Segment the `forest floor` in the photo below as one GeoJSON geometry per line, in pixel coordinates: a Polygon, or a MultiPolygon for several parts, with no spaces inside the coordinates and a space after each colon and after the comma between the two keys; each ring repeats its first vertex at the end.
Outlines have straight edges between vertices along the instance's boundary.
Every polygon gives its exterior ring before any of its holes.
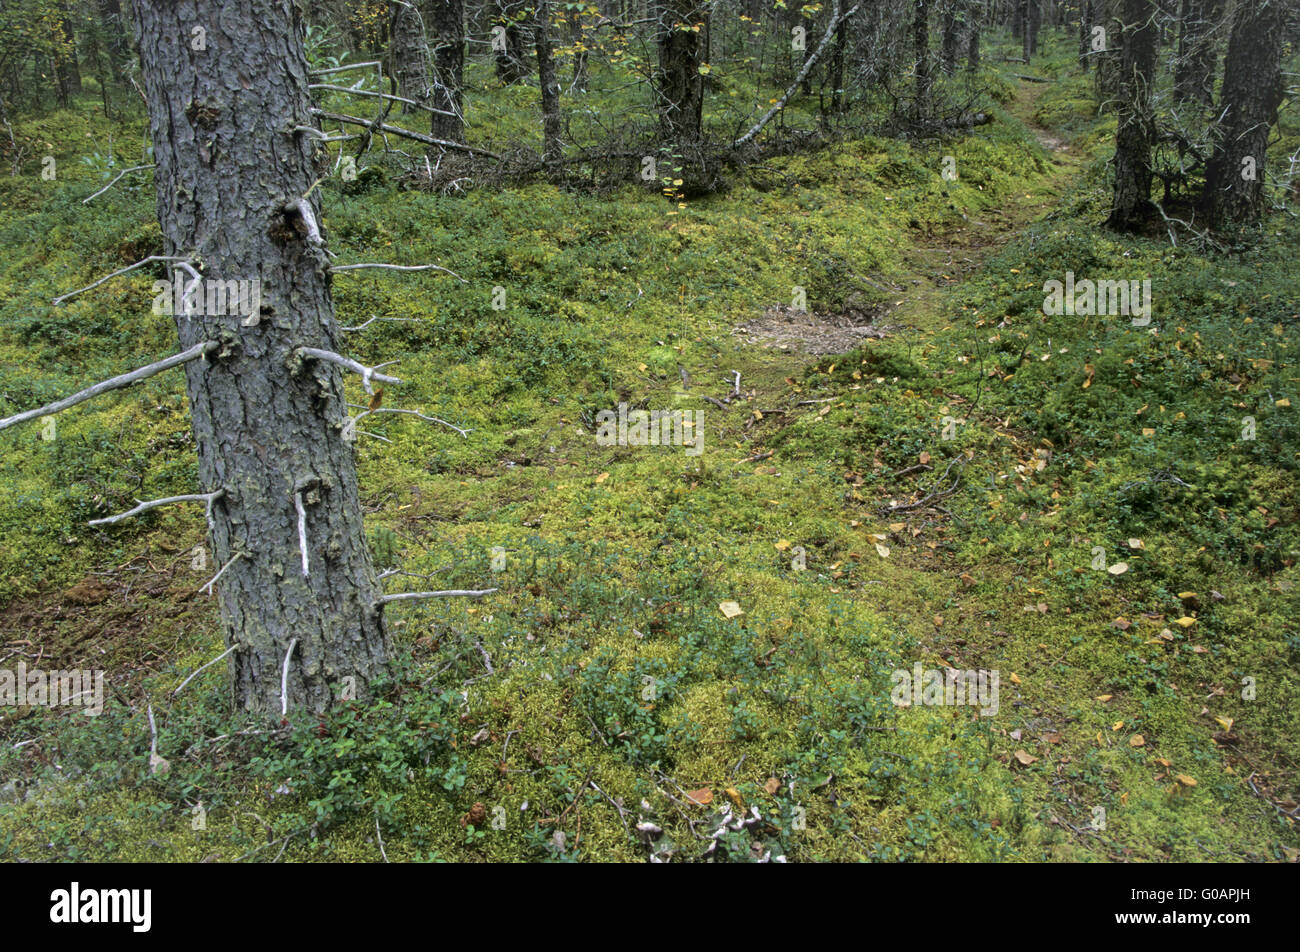
{"type": "MultiPolygon", "coordinates": [[[[468,278],[352,279],[335,285],[340,321],[355,326],[372,314],[419,319],[356,333],[356,357],[369,362],[400,357],[406,385],[387,399],[471,428],[467,437],[401,416],[374,425],[392,444],[361,439],[357,457],[376,561],[403,569],[389,589],[501,587],[496,596],[388,609],[404,668],[384,703],[307,718],[276,734],[228,714],[218,668],[172,692],[222,648],[213,602],[194,593],[215,569],[194,562],[202,518],[166,509],[133,526],[91,533],[83,522],[147,497],[194,490],[184,394],[162,379],[61,418],[56,440],[6,435],[0,507],[4,664],[106,667],[113,695],[101,717],[28,708],[0,716],[0,856],[34,859],[633,860],[1291,860],[1298,852],[1300,665],[1295,334],[1297,225],[1281,216],[1254,249],[1227,258],[1103,232],[1109,135],[1067,41],[1040,65],[1051,84],[1003,76],[995,122],[953,142],[914,145],[870,137],[769,161],[777,177],[748,176],[729,193],[674,207],[639,188],[599,197],[537,184],[452,198],[376,185],[326,193],[326,229],[344,260],[438,261],[468,278]],[[1122,316],[1044,315],[1042,285],[1066,275],[1154,280],[1153,333],[1122,316]],[[595,414],[619,406],[698,411],[703,448],[597,445],[595,414]],[[893,702],[893,683],[915,668],[999,673],[997,708],[893,702]],[[167,770],[149,769],[151,704],[167,770]],[[503,313],[488,305],[498,286],[509,296],[503,313]]],[[[57,201],[12,189],[2,208],[1,407],[25,407],[171,347],[169,318],[140,319],[148,277],[56,312],[45,302],[157,242],[148,188],[110,193],[104,224],[86,225],[75,179],[57,201]]]]}

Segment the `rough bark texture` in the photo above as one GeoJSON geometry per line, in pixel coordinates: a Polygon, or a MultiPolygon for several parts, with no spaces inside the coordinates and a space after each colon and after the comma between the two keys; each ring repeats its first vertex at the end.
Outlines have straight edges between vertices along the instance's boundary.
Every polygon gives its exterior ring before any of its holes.
{"type": "Polygon", "coordinates": [[[539,0],[534,19],[533,29],[541,97],[543,136],[543,159],[551,173],[557,172],[563,151],[561,140],[560,86],[557,79],[549,32],[550,18],[550,0],[539,0]]]}
{"type": "Polygon", "coordinates": [[[912,106],[913,120],[919,122],[929,116],[931,112],[932,77],[929,50],[929,0],[915,0],[913,27],[913,51],[915,66],[915,80],[914,97],[912,106]]]}
{"type": "Polygon", "coordinates": [[[463,143],[464,131],[462,98],[464,53],[464,13],[463,0],[429,0],[428,28],[433,32],[433,106],[455,116],[433,115],[431,134],[434,138],[463,143]]]}
{"type": "Polygon", "coordinates": [[[1212,31],[1223,12],[1223,0],[1183,0],[1180,22],[1181,26],[1178,54],[1174,72],[1175,98],[1180,102],[1196,102],[1206,107],[1212,105],[1215,69],[1217,58],[1212,31]]]}
{"type": "MultiPolygon", "coordinates": [[[[241,314],[175,316],[182,349],[208,339],[224,343],[222,352],[185,366],[202,490],[225,492],[213,505],[210,535],[214,568],[243,553],[216,583],[226,643],[241,646],[229,662],[237,706],[279,717],[282,667],[292,640],[297,642],[288,668],[289,707],[326,710],[344,677],[354,677],[359,700],[369,695],[369,684],[386,670],[388,651],[377,582],[364,537],[352,445],[342,435],[347,413],[340,367],[295,358],[296,347],[341,349],[323,251],[307,240],[305,222],[284,207],[307,194],[315,179],[312,137],[292,129],[313,126],[299,8],[289,0],[226,0],[219,6],[162,0],[138,0],[134,5],[144,87],[155,148],[157,210],[168,255],[194,256],[205,280],[261,280],[260,321],[245,327],[241,314]],[[295,493],[302,493],[311,574],[303,576],[295,493]],[[206,51],[192,51],[189,40],[194,26],[206,29],[206,51]]],[[[307,204],[319,222],[317,192],[307,204]]]]}
{"type": "Polygon", "coordinates": [[[695,148],[701,137],[702,124],[703,82],[699,73],[700,57],[700,32],[692,27],[702,27],[706,14],[696,0],[662,0],[658,5],[658,60],[657,87],[661,125],[665,137],[670,142],[683,147],[695,148]]]}
{"type": "Polygon", "coordinates": [[[962,34],[966,27],[965,18],[964,0],[948,0],[944,7],[943,14],[941,57],[942,68],[945,75],[951,76],[956,70],[962,34]]]}
{"type": "Polygon", "coordinates": [[[1284,95],[1281,61],[1283,29],[1283,0],[1254,0],[1237,6],[1225,64],[1222,98],[1218,111],[1225,116],[1216,132],[1216,148],[1207,166],[1207,178],[1203,202],[1212,228],[1258,222],[1264,210],[1265,157],[1268,137],[1284,95]],[[1247,175],[1247,159],[1253,164],[1253,175],[1247,175]]]}
{"type": "Polygon", "coordinates": [[[585,46],[585,39],[582,18],[582,11],[576,9],[569,11],[568,19],[570,38],[570,42],[574,49],[574,55],[573,76],[571,86],[571,91],[577,93],[585,93],[588,89],[589,83],[588,60],[588,52],[585,46]]]}
{"type": "Polygon", "coordinates": [[[1152,86],[1155,70],[1157,30],[1154,21],[1155,8],[1151,0],[1123,0],[1122,54],[1115,158],[1114,201],[1108,225],[1118,230],[1129,231],[1137,230],[1148,221],[1154,211],[1150,198],[1152,178],[1151,151],[1154,134],[1152,110],[1152,86]]]}
{"type": "Polygon", "coordinates": [[[517,22],[516,15],[518,4],[507,0],[497,0],[497,13],[493,24],[504,26],[504,49],[497,49],[495,53],[496,74],[499,80],[507,85],[521,82],[528,76],[530,71],[525,62],[525,37],[523,27],[517,22]]]}
{"type": "MultiPolygon", "coordinates": [[[[399,95],[424,105],[431,105],[432,98],[429,80],[429,54],[422,17],[412,0],[392,0],[389,5],[390,21],[390,71],[397,84],[399,95]]],[[[403,115],[417,111],[415,107],[402,103],[401,108],[403,115]]]]}

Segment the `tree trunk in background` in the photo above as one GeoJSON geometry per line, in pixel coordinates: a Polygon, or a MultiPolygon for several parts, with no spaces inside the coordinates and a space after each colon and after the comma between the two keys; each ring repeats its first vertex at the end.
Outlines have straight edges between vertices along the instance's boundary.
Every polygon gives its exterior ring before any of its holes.
{"type": "Polygon", "coordinates": [[[1258,223],[1264,211],[1265,156],[1270,127],[1275,123],[1284,94],[1281,58],[1284,22],[1282,0],[1254,0],[1237,5],[1226,58],[1221,102],[1218,110],[1224,117],[1216,133],[1216,148],[1209,162],[1203,202],[1212,228],[1258,223]]]}
{"type": "Polygon", "coordinates": [[[517,4],[511,0],[496,0],[496,15],[494,19],[494,26],[504,26],[504,49],[498,48],[495,53],[496,75],[502,83],[509,85],[523,81],[531,73],[525,62],[525,41],[524,30],[515,18],[517,4]]]}
{"type": "Polygon", "coordinates": [[[1080,0],[1079,9],[1079,64],[1083,71],[1087,72],[1090,62],[1092,20],[1094,15],[1092,0],[1080,0]]]}
{"type": "Polygon", "coordinates": [[[844,109],[844,99],[843,92],[845,51],[847,43],[847,19],[842,19],[836,29],[830,67],[830,74],[832,86],[832,112],[838,113],[844,109]]]}
{"type": "Polygon", "coordinates": [[[932,79],[929,52],[929,0],[915,0],[913,26],[913,51],[915,67],[915,85],[912,115],[914,121],[919,122],[930,116],[932,79]]]}
{"type": "Polygon", "coordinates": [[[941,55],[942,68],[945,75],[951,76],[956,70],[961,33],[964,25],[964,10],[960,8],[963,0],[946,0],[943,11],[943,21],[941,55]]]}
{"type": "Polygon", "coordinates": [[[60,29],[65,48],[59,51],[55,58],[55,71],[60,103],[66,107],[69,103],[71,96],[81,94],[83,88],[79,65],[77,42],[72,21],[66,3],[59,6],[60,18],[60,29]]]}
{"type": "Polygon", "coordinates": [[[695,0],[660,0],[657,9],[658,70],[656,78],[662,134],[668,142],[692,150],[698,146],[702,136],[702,116],[703,82],[699,73],[700,57],[699,44],[700,34],[691,27],[701,25],[706,15],[695,0]]]}
{"type": "Polygon", "coordinates": [[[434,38],[432,53],[433,61],[432,104],[436,109],[455,114],[450,116],[433,114],[431,135],[436,138],[457,142],[464,141],[463,102],[462,98],[464,53],[464,15],[463,0],[430,0],[428,28],[432,31],[434,38]]]}
{"type": "Polygon", "coordinates": [[[561,139],[560,87],[557,79],[549,32],[550,24],[550,0],[539,0],[534,17],[533,29],[541,98],[543,135],[543,159],[552,175],[558,173],[563,150],[561,139]]]}
{"type": "Polygon", "coordinates": [[[98,4],[103,31],[106,41],[107,52],[114,81],[120,83],[123,79],[123,68],[128,59],[130,52],[119,0],[99,0],[98,4]]]}
{"type": "Polygon", "coordinates": [[[1152,87],[1155,71],[1157,30],[1154,20],[1155,9],[1152,0],[1123,0],[1122,54],[1115,159],[1114,202],[1107,226],[1122,231],[1135,231],[1148,221],[1154,210],[1149,199],[1152,178],[1151,155],[1154,133],[1152,110],[1152,87]]]}
{"type": "MultiPolygon", "coordinates": [[[[392,0],[389,4],[390,26],[390,46],[389,65],[390,73],[396,82],[399,95],[424,105],[431,105],[431,93],[429,79],[429,53],[421,14],[412,0],[392,0]]],[[[402,103],[400,112],[407,114],[417,111],[415,107],[402,103]]]]}
{"type": "Polygon", "coordinates": [[[1098,20],[1093,26],[1100,26],[1104,29],[1105,53],[1094,52],[1094,60],[1096,64],[1096,83],[1101,99],[1105,101],[1119,93],[1122,61],[1121,40],[1123,31],[1122,26],[1121,5],[1125,0],[1092,0],[1094,13],[1098,20]]]}
{"type": "Polygon", "coordinates": [[[571,91],[578,93],[585,93],[588,89],[589,84],[588,63],[588,53],[584,44],[584,30],[582,20],[582,11],[576,9],[569,11],[568,20],[571,44],[575,49],[571,91]]]}
{"type": "Polygon", "coordinates": [[[363,531],[353,449],[342,433],[348,416],[340,367],[294,356],[300,346],[340,350],[324,250],[307,239],[302,217],[286,212],[286,205],[303,197],[319,222],[313,139],[293,127],[318,127],[312,116],[299,6],[279,0],[226,0],[218,7],[162,0],[135,0],[142,75],[156,157],[156,199],[166,255],[195,256],[206,280],[260,280],[260,321],[245,327],[241,315],[175,315],[180,347],[219,340],[223,350],[184,365],[202,489],[226,493],[212,505],[209,539],[215,568],[241,553],[216,584],[226,644],[241,647],[229,660],[236,706],[279,718],[282,666],[294,641],[287,682],[290,707],[326,710],[343,678],[354,678],[358,700],[367,699],[371,682],[387,671],[388,651],[378,585],[363,531]],[[296,497],[305,508],[309,575],[302,574],[296,497]],[[191,50],[192,28],[206,30],[206,51],[191,50]]]}
{"type": "Polygon", "coordinates": [[[970,0],[967,10],[969,18],[967,40],[967,69],[973,72],[980,67],[980,44],[981,20],[987,13],[987,5],[981,0],[970,0]]]}
{"type": "Polygon", "coordinates": [[[1174,71],[1174,97],[1179,103],[1196,102],[1207,108],[1213,103],[1214,76],[1217,58],[1212,31],[1223,11],[1223,0],[1183,0],[1178,53],[1174,71]]]}

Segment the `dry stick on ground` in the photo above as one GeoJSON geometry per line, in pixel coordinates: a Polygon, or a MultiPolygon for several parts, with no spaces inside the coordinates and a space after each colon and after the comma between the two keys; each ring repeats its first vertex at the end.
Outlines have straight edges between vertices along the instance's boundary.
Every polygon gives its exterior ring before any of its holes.
{"type": "MultiPolygon", "coordinates": [[[[960,469],[948,488],[935,488],[917,502],[901,505],[879,507],[878,511],[884,514],[916,510],[930,506],[933,502],[947,497],[956,491],[960,483],[960,469]]],[[[943,487],[953,467],[959,463],[964,466],[965,456],[957,456],[952,459],[935,485],[937,487],[943,487]]]]}
{"type": "Polygon", "coordinates": [[[814,53],[806,59],[802,68],[782,97],[750,129],[731,144],[732,149],[740,148],[755,138],[775,115],[784,109],[790,99],[799,88],[824,51],[841,22],[853,16],[861,7],[861,3],[855,4],[848,12],[841,15],[839,0],[836,0],[832,16],[825,33],[814,53]]]}
{"type": "Polygon", "coordinates": [[[202,356],[220,346],[215,342],[204,342],[165,359],[93,385],[73,395],[34,410],[26,411],[4,419],[0,419],[0,430],[30,419],[56,413],[106,392],[124,387],[130,384],[202,356]]]}
{"type": "Polygon", "coordinates": [[[455,118],[455,113],[437,108],[403,97],[390,94],[336,86],[329,84],[310,84],[309,89],[319,89],[331,92],[337,92],[398,102],[436,114],[455,118]]]}
{"type": "Polygon", "coordinates": [[[498,587],[484,590],[453,590],[401,593],[385,595],[378,599],[377,604],[386,604],[393,601],[443,597],[462,597],[479,598],[497,592],[498,587]]]}
{"type": "Polygon", "coordinates": [[[418,265],[400,265],[385,263],[352,263],[354,264],[331,265],[328,270],[333,273],[355,270],[368,269],[377,269],[401,271],[414,271],[437,270],[455,277],[463,283],[469,282],[458,274],[444,267],[432,264],[418,265]]]}
{"type": "Polygon", "coordinates": [[[386,408],[382,407],[372,410],[362,405],[356,404],[347,404],[350,407],[364,410],[354,418],[358,421],[366,415],[377,413],[391,413],[411,415],[416,416],[424,420],[440,424],[459,433],[463,437],[467,437],[470,430],[457,427],[442,419],[424,414],[418,411],[398,408],[386,408]]]}

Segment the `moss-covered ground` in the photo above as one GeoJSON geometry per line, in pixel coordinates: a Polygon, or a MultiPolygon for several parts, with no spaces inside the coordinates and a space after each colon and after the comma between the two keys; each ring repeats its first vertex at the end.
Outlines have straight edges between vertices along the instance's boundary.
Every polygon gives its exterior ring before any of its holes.
{"type": "MultiPolygon", "coordinates": [[[[167,374],[60,415],[51,440],[37,426],[0,433],[0,653],[5,665],[105,668],[112,688],[103,716],[30,708],[0,711],[0,857],[39,860],[688,860],[1295,860],[1300,722],[1300,569],[1296,221],[1279,215],[1254,245],[1229,256],[1104,232],[1112,129],[1064,41],[1036,68],[1051,84],[989,74],[1006,95],[992,122],[952,141],[920,144],[868,137],[767,161],[724,194],[676,204],[634,185],[600,194],[531,183],[449,196],[398,188],[380,172],[325,193],[327,237],[340,260],[435,261],[462,275],[353,273],[335,279],[341,323],[388,317],[348,336],[358,360],[402,360],[385,405],[421,409],[470,433],[395,414],[368,418],[356,450],[370,535],[390,589],[500,587],[496,596],[393,605],[386,610],[404,665],[385,701],[272,734],[230,715],[220,665],[171,692],[222,647],[213,602],[194,591],[214,570],[191,566],[205,533],[198,508],[172,507],[99,531],[86,520],[130,507],[132,500],[194,491],[195,469],[183,388],[167,374]],[[733,329],[792,302],[799,288],[820,319],[867,312],[886,333],[833,356],[753,343],[733,329]],[[1043,283],[1066,275],[1153,281],[1153,318],[1044,315],[1043,283]],[[704,449],[597,445],[594,416],[619,404],[700,411],[704,449]],[[915,666],[998,671],[999,709],[891,703],[891,674],[915,666]],[[150,772],[150,703],[169,770],[150,772]],[[714,834],[740,812],[762,820],[714,834]]],[[[54,308],[50,299],[160,248],[150,183],[136,176],[84,207],[101,169],[78,161],[114,136],[119,165],[138,159],[143,125],[84,112],[27,121],[19,132],[60,158],[57,182],[42,181],[35,159],[0,197],[0,414],[35,406],[174,349],[172,319],[149,313],[151,273],[120,278],[54,308]]],[[[1280,129],[1279,157],[1297,148],[1294,117],[1280,129]]]]}

